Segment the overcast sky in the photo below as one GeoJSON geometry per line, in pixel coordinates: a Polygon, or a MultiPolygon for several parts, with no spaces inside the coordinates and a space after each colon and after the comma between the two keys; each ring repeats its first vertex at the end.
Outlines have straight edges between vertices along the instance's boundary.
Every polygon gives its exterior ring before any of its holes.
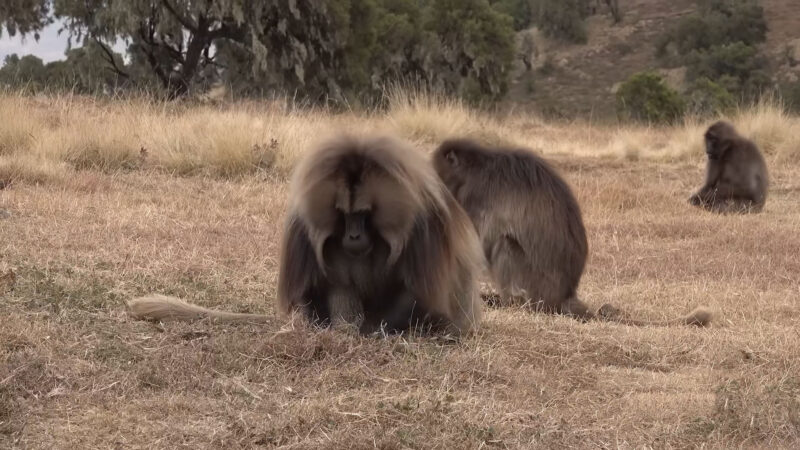
{"type": "MultiPolygon", "coordinates": [[[[40,38],[37,42],[32,35],[28,35],[24,40],[19,34],[10,38],[5,30],[0,38],[0,67],[6,56],[10,54],[16,53],[21,56],[28,54],[36,55],[46,63],[54,60],[63,59],[67,46],[67,33],[63,32],[59,36],[58,31],[61,26],[61,23],[54,23],[43,30],[40,34],[40,38]]],[[[124,46],[119,43],[114,46],[114,50],[124,54],[124,46]]]]}

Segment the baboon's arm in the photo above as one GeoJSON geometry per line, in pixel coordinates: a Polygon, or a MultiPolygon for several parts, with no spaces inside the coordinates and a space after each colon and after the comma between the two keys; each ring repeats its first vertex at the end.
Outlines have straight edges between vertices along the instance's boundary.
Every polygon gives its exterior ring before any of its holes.
{"type": "Polygon", "coordinates": [[[295,311],[307,313],[312,299],[306,298],[309,292],[318,292],[324,276],[316,258],[316,255],[302,223],[297,217],[290,219],[286,228],[278,284],[278,304],[281,312],[287,314],[295,311]]]}
{"type": "Polygon", "coordinates": [[[717,190],[720,179],[722,175],[722,163],[718,160],[709,160],[708,163],[705,183],[695,195],[697,197],[704,203],[706,203],[712,200],[717,190]]]}

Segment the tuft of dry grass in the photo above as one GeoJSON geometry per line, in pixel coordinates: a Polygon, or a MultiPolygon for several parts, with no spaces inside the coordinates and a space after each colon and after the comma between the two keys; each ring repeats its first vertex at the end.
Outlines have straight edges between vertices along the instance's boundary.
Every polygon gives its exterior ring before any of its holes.
{"type": "Polygon", "coordinates": [[[424,144],[438,143],[450,138],[467,137],[478,140],[486,144],[498,146],[520,145],[521,141],[517,130],[500,120],[485,114],[481,114],[467,107],[462,101],[417,90],[392,89],[388,94],[388,110],[384,119],[392,131],[413,142],[424,144]]]}
{"type": "Polygon", "coordinates": [[[764,106],[732,117],[734,123],[766,149],[773,189],[764,212],[750,216],[718,216],[687,206],[686,198],[703,176],[699,120],[671,128],[615,127],[549,122],[513,114],[491,117],[454,104],[431,103],[427,97],[394,104],[386,113],[333,115],[320,111],[295,111],[281,104],[171,105],[142,101],[100,102],[75,97],[41,98],[0,96],[0,115],[20,115],[25,134],[0,120],[3,136],[23,136],[0,153],[0,181],[12,180],[0,196],[0,274],[15,273],[15,285],[0,289],[0,447],[7,448],[221,448],[481,448],[710,447],[796,448],[800,443],[800,289],[800,206],[797,149],[791,145],[798,119],[764,106]],[[717,321],[709,330],[688,327],[640,328],[608,323],[585,323],[513,308],[488,310],[481,332],[458,343],[420,336],[365,338],[275,319],[265,324],[223,325],[206,322],[155,324],[132,320],[124,309],[126,299],[152,292],[175,295],[207,307],[274,315],[279,245],[287,192],[285,174],[317,135],[344,129],[358,131],[382,129],[400,134],[427,150],[446,137],[464,133],[489,142],[532,146],[545,153],[573,187],[583,209],[591,253],[579,294],[594,307],[609,302],[644,318],[671,318],[704,304],[716,312],[717,321]]]}
{"type": "Polygon", "coordinates": [[[69,168],[66,164],[46,158],[41,157],[34,155],[26,154],[24,155],[15,155],[12,157],[4,157],[0,156],[0,186],[5,187],[18,182],[23,182],[35,184],[44,183],[49,183],[63,180],[69,172],[69,168]]]}

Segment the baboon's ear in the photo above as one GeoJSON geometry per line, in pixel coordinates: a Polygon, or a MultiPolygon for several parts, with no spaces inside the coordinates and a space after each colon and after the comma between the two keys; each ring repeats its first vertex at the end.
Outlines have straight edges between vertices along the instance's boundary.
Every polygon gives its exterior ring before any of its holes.
{"type": "Polygon", "coordinates": [[[460,163],[460,161],[455,151],[454,150],[450,150],[445,154],[445,158],[451,167],[459,167],[460,163]]]}

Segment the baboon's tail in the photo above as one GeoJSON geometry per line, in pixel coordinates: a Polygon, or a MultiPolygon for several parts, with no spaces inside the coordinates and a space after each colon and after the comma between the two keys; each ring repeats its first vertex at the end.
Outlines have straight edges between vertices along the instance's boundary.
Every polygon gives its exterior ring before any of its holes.
{"type": "Polygon", "coordinates": [[[267,315],[235,313],[214,310],[188,303],[176,297],[154,294],[133,299],[127,302],[130,315],[136,319],[156,321],[187,321],[204,318],[210,318],[217,321],[234,322],[264,322],[270,319],[267,315]]]}
{"type": "Polygon", "coordinates": [[[662,326],[691,325],[705,327],[711,323],[713,315],[711,311],[703,307],[698,307],[684,316],[675,319],[661,320],[648,320],[634,319],[626,316],[617,308],[609,304],[604,304],[598,311],[596,315],[598,319],[630,325],[637,326],[662,326]]]}

